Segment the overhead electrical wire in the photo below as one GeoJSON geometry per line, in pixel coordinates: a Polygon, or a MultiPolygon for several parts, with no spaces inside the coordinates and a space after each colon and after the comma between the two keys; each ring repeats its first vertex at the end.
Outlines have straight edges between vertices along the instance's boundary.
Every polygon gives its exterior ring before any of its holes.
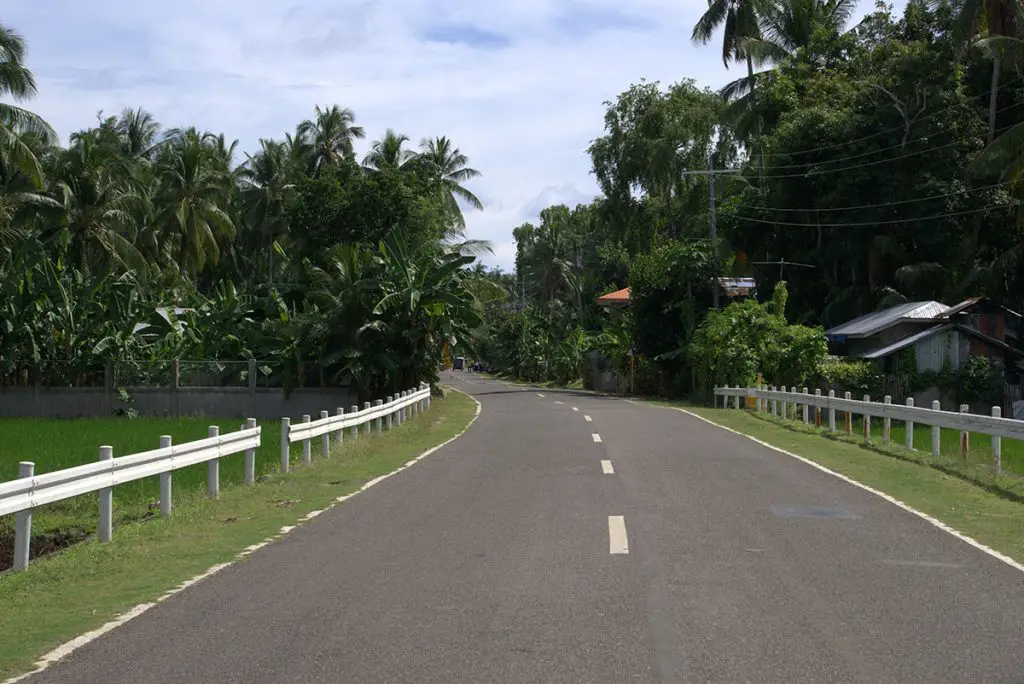
{"type": "Polygon", "coordinates": [[[781,226],[810,228],[827,227],[837,228],[846,227],[856,227],[890,225],[909,223],[982,213],[1004,207],[1019,206],[1019,202],[1008,203],[990,206],[978,209],[959,211],[920,217],[859,222],[837,222],[823,223],[813,222],[809,223],[787,222],[755,218],[741,215],[733,215],[736,219],[749,221],[757,223],[781,226]]]}
{"type": "Polygon", "coordinates": [[[828,212],[871,209],[910,204],[944,198],[998,188],[1011,184],[1012,180],[999,183],[954,191],[922,197],[881,203],[835,207],[788,208],[760,206],[741,204],[735,206],[739,208],[760,211],[793,212],[828,212]]]}

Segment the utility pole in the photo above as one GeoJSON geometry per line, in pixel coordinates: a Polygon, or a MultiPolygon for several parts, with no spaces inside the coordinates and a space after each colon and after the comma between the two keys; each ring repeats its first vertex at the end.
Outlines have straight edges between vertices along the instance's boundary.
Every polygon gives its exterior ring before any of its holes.
{"type": "MultiPolygon", "coordinates": [[[[713,163],[713,157],[710,151],[707,158],[708,167],[707,170],[695,171],[683,171],[680,175],[697,175],[701,176],[706,175],[709,179],[709,200],[710,222],[710,237],[713,250],[717,250],[717,233],[715,199],[715,174],[731,174],[740,173],[741,169],[715,169],[713,163]]],[[[719,306],[717,271],[713,287],[713,308],[717,309],[719,306]]]]}

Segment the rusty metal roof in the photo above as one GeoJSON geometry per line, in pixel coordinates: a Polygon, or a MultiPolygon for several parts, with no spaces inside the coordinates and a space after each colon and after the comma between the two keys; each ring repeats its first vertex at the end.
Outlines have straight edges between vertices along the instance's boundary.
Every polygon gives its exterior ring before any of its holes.
{"type": "Polygon", "coordinates": [[[926,322],[948,311],[950,307],[937,301],[926,301],[922,302],[909,302],[901,304],[879,311],[872,312],[825,331],[826,336],[866,337],[899,323],[909,321],[926,322]]]}

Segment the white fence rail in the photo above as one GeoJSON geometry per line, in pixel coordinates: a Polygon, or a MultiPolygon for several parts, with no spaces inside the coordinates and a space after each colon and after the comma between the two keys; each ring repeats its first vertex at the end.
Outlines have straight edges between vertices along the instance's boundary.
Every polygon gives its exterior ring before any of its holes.
{"type": "Polygon", "coordinates": [[[800,416],[803,422],[821,427],[823,416],[827,416],[828,429],[832,432],[837,432],[836,413],[841,413],[844,421],[843,430],[852,435],[852,419],[854,415],[862,415],[864,439],[871,439],[871,418],[882,419],[882,442],[890,442],[892,419],[906,422],[905,447],[913,450],[914,424],[931,426],[931,454],[938,457],[940,449],[940,432],[942,428],[960,431],[960,453],[966,457],[971,433],[985,434],[991,437],[993,464],[996,471],[1001,472],[1001,438],[1024,440],[1024,422],[1001,417],[1001,407],[993,406],[991,416],[970,414],[966,404],[960,406],[959,412],[942,411],[939,401],[933,401],[931,408],[916,407],[912,398],[906,399],[906,405],[892,404],[889,395],[880,402],[872,402],[867,394],[861,401],[852,399],[848,391],[843,398],[836,397],[833,390],[826,395],[817,390],[811,395],[805,387],[801,391],[761,387],[726,387],[714,389],[715,398],[722,397],[726,408],[731,397],[735,408],[743,408],[747,398],[751,398],[757,411],[794,419],[800,416]]]}
{"type": "MultiPolygon", "coordinates": [[[[154,476],[160,475],[160,509],[162,515],[169,515],[172,507],[172,471],[205,462],[208,467],[207,487],[209,496],[216,498],[220,493],[219,458],[245,452],[245,484],[252,485],[255,481],[255,452],[261,445],[262,428],[249,418],[239,431],[220,435],[218,426],[209,426],[207,438],[173,446],[171,436],[160,436],[160,448],[145,452],[114,458],[112,446],[100,446],[98,462],[35,476],[33,461],[19,463],[19,479],[0,483],[0,516],[16,514],[13,570],[24,570],[28,565],[31,539],[32,511],[36,507],[99,491],[99,512],[98,539],[107,543],[112,537],[113,501],[112,494],[114,486],[154,476]]],[[[308,415],[303,416],[303,422],[291,426],[289,418],[282,418],[281,449],[281,473],[289,472],[290,444],[303,443],[303,460],[308,464],[311,460],[310,440],[322,436],[322,454],[329,454],[329,435],[335,433],[337,442],[341,444],[344,429],[351,429],[353,438],[357,436],[360,426],[379,435],[385,422],[388,429],[430,408],[430,388],[425,383],[418,387],[373,403],[365,403],[362,412],[355,405],[347,415],[340,407],[334,417],[322,410],[319,420],[311,421],[308,415]]]]}

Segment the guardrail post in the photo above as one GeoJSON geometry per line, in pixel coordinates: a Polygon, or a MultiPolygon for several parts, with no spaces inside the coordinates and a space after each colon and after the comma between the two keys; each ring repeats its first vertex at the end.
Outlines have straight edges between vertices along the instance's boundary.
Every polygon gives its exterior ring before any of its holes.
{"type": "MultiPolygon", "coordinates": [[[[785,420],[788,416],[788,398],[784,397],[781,402],[781,417],[785,420]]],[[[787,386],[781,386],[780,390],[783,394],[787,392],[787,386]]]]}
{"type": "MultiPolygon", "coordinates": [[[[405,406],[401,406],[398,411],[399,425],[403,424],[407,418],[407,411],[405,406]]],[[[402,391],[399,395],[400,401],[404,401],[406,397],[406,392],[402,391]]]]}
{"type": "MultiPolygon", "coordinates": [[[[352,439],[358,439],[358,424],[351,425],[351,435],[352,439]]],[[[350,411],[353,415],[357,415],[359,411],[358,406],[354,405],[350,407],[350,411]]]]}
{"type": "Polygon", "coordinates": [[[805,424],[809,424],[809,392],[807,387],[802,388],[803,400],[802,410],[803,416],[803,421],[805,424]]]}
{"type": "MultiPolygon", "coordinates": [[[[112,510],[113,506],[112,493],[112,487],[99,489],[99,512],[98,535],[100,542],[105,543],[110,542],[112,537],[112,510]]],[[[108,461],[113,459],[113,448],[110,446],[99,446],[99,461],[108,461]]]]}
{"type": "MultiPolygon", "coordinates": [[[[994,468],[997,474],[1001,474],[1001,436],[997,435],[991,435],[991,442],[994,468]]],[[[1001,418],[1001,407],[997,406],[993,406],[991,410],[991,415],[995,418],[1001,418]]]]}
{"type": "MultiPolygon", "coordinates": [[[[905,423],[905,447],[909,450],[913,450],[914,432],[914,420],[907,420],[905,423]]],[[[914,399],[911,397],[906,399],[906,406],[912,408],[914,407],[914,399]]]]}
{"type": "Polygon", "coordinates": [[[427,390],[425,398],[425,406],[427,411],[429,411],[431,407],[431,392],[429,391],[430,387],[429,383],[424,383],[424,389],[427,390]]]}
{"type": "Polygon", "coordinates": [[[835,390],[829,390],[829,408],[828,412],[829,428],[830,432],[834,434],[836,431],[836,411],[831,402],[835,397],[835,390]]]}
{"type": "MultiPolygon", "coordinates": [[[[364,424],[364,431],[366,435],[370,435],[372,427],[371,422],[368,418],[364,424]]],[[[370,411],[372,406],[370,402],[364,402],[363,407],[363,411],[368,412],[370,411]]]]}
{"type": "MultiPolygon", "coordinates": [[[[250,486],[255,485],[255,446],[246,450],[245,455],[245,485],[250,486]]],[[[244,429],[250,430],[257,428],[257,422],[255,418],[247,418],[244,429]]]]}
{"type": "Polygon", "coordinates": [[[290,421],[290,417],[282,417],[281,422],[280,449],[280,472],[286,475],[289,471],[290,449],[289,439],[290,421]]]}
{"type": "MultiPolygon", "coordinates": [[[[383,424],[382,416],[378,414],[375,420],[375,425],[374,427],[376,435],[381,435],[382,431],[382,422],[383,424]]],[[[379,399],[374,401],[374,408],[379,409],[383,406],[383,401],[379,399]]]]}
{"type": "MultiPolygon", "coordinates": [[[[420,412],[420,408],[418,400],[412,404],[413,414],[414,416],[418,416],[420,412]]],[[[411,397],[415,395],[415,389],[410,389],[409,391],[411,397]]]]}
{"type": "MultiPolygon", "coordinates": [[[[845,423],[846,431],[847,435],[852,435],[852,411],[847,410],[844,411],[845,419],[845,423]]],[[[852,396],[851,392],[847,391],[844,394],[844,400],[848,401],[852,401],[852,396]]]]}
{"type": "Polygon", "coordinates": [[[821,428],[821,413],[820,400],[822,396],[822,391],[819,389],[815,389],[815,407],[814,405],[815,424],[816,428],[821,428]]]}
{"type": "MultiPolygon", "coordinates": [[[[883,418],[883,443],[889,443],[891,434],[891,418],[886,414],[883,418]]],[[[883,399],[883,404],[887,405],[891,405],[891,395],[885,395],[883,399]]]]}
{"type": "MultiPolygon", "coordinates": [[[[936,425],[932,425],[932,447],[931,451],[933,456],[938,456],[940,452],[940,432],[941,428],[936,425]]],[[[931,409],[937,411],[941,410],[941,405],[939,400],[933,400],[931,409]]]]}
{"type": "MultiPolygon", "coordinates": [[[[161,516],[170,516],[172,508],[172,471],[168,471],[160,474],[160,497],[159,501],[160,509],[161,516]]],[[[171,435],[164,435],[159,438],[159,444],[161,449],[171,447],[173,442],[171,435]]]]}
{"type": "MultiPolygon", "coordinates": [[[[32,521],[32,508],[16,512],[15,531],[15,540],[13,564],[13,570],[18,571],[26,569],[29,563],[32,521]]],[[[34,462],[19,462],[19,478],[34,478],[34,462]]]]}
{"type": "MultiPolygon", "coordinates": [[[[862,418],[863,432],[864,439],[866,442],[870,441],[871,435],[871,417],[868,413],[864,413],[862,418]]],[[[866,404],[870,404],[870,396],[865,394],[862,401],[866,404]]]]}
{"type": "MultiPolygon", "coordinates": [[[[208,461],[208,495],[212,498],[217,498],[219,495],[219,457],[208,461]]],[[[208,426],[208,435],[210,438],[219,437],[219,426],[208,426]]]]}
{"type": "MultiPolygon", "coordinates": [[[[969,452],[969,432],[966,430],[962,430],[960,437],[960,447],[961,457],[966,460],[969,452]]],[[[969,412],[969,404],[961,404],[958,411],[962,414],[965,414],[969,412]]]]}
{"type": "MultiPolygon", "coordinates": [[[[779,408],[777,398],[770,398],[770,411],[772,415],[777,417],[779,408]]],[[[776,386],[772,386],[770,391],[775,392],[776,390],[776,386]]]]}
{"type": "Polygon", "coordinates": [[[390,431],[392,428],[393,409],[392,405],[394,400],[394,395],[388,395],[385,402],[385,407],[386,405],[384,420],[386,429],[390,431]]]}
{"type": "Polygon", "coordinates": [[[344,429],[339,425],[343,421],[344,415],[344,410],[341,406],[336,409],[336,417],[338,417],[339,428],[336,430],[335,439],[339,445],[343,444],[344,433],[344,429]]]}
{"type": "MultiPolygon", "coordinates": [[[[321,436],[321,450],[323,458],[329,457],[330,453],[330,432],[328,431],[321,436]]],[[[326,421],[330,416],[329,411],[323,409],[320,413],[320,419],[326,421]]]]}
{"type": "MultiPolygon", "coordinates": [[[[302,455],[303,463],[307,464],[311,463],[311,440],[308,436],[302,440],[302,455]]],[[[307,424],[311,422],[311,416],[308,414],[302,414],[302,423],[307,424]]]]}

